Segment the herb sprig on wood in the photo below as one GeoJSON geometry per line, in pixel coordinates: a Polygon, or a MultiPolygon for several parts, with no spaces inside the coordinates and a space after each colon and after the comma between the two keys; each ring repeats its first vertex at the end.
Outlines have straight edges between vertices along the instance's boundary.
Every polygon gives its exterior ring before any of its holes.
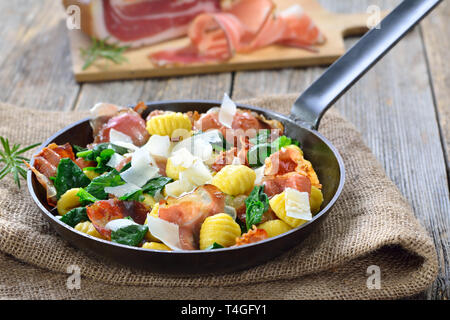
{"type": "Polygon", "coordinates": [[[21,177],[26,179],[26,174],[27,170],[22,167],[25,163],[31,161],[22,155],[26,152],[40,145],[40,143],[35,144],[22,148],[20,144],[15,144],[11,147],[8,139],[0,136],[0,140],[1,144],[0,149],[0,180],[4,178],[7,174],[12,174],[15,182],[20,190],[20,186],[21,188],[20,179],[21,177]]]}
{"type": "Polygon", "coordinates": [[[116,44],[109,44],[105,42],[109,39],[107,38],[101,40],[92,38],[90,47],[86,49],[82,48],[80,49],[81,55],[85,62],[82,68],[84,70],[91,66],[93,62],[99,58],[104,58],[114,62],[114,63],[119,64],[128,61],[126,57],[123,56],[123,54],[130,46],[119,46],[116,44]]]}

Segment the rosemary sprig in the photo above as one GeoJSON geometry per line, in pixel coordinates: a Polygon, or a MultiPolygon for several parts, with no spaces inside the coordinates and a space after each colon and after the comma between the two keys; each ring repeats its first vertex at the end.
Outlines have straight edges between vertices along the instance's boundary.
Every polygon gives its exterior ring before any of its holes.
{"type": "Polygon", "coordinates": [[[107,44],[106,42],[108,38],[102,40],[96,39],[92,37],[92,41],[90,47],[86,49],[82,48],[80,49],[81,55],[85,62],[82,68],[84,70],[88,68],[93,62],[99,58],[104,58],[112,61],[117,64],[121,64],[123,62],[128,61],[126,57],[123,56],[124,51],[130,47],[128,46],[119,46],[116,44],[107,44]]]}
{"type": "Polygon", "coordinates": [[[26,170],[21,166],[24,165],[24,161],[29,162],[29,159],[23,156],[23,153],[41,144],[40,143],[34,144],[21,149],[20,148],[20,144],[15,144],[11,147],[8,139],[0,136],[0,141],[1,145],[0,152],[0,180],[4,178],[7,174],[12,173],[14,180],[20,190],[20,177],[26,178],[26,170]]]}

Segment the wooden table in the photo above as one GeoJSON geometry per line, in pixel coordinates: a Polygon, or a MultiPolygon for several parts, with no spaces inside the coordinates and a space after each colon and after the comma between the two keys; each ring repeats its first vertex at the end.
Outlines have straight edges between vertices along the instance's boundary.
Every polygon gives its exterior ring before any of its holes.
{"type": "MultiPolygon", "coordinates": [[[[362,133],[366,142],[384,167],[386,172],[413,206],[417,217],[428,231],[436,246],[440,268],[438,278],[428,290],[415,298],[428,299],[447,299],[450,295],[450,246],[449,242],[450,222],[449,180],[450,122],[450,23],[450,5],[445,1],[440,7],[408,35],[334,106],[352,122],[362,133]]],[[[3,26],[0,30],[0,100],[24,107],[51,110],[76,110],[87,109],[99,101],[108,101],[120,104],[127,104],[142,100],[147,101],[169,99],[220,99],[222,93],[227,92],[234,100],[272,94],[299,93],[323,72],[324,68],[290,69],[229,73],[161,79],[124,81],[89,84],[77,84],[71,73],[71,60],[64,12],[60,1],[50,0],[16,0],[0,2],[0,20],[3,26]]],[[[339,12],[364,12],[370,4],[377,4],[383,9],[391,9],[400,1],[376,0],[319,0],[325,8],[339,12]]],[[[350,46],[358,39],[347,39],[346,44],[350,46]]]]}

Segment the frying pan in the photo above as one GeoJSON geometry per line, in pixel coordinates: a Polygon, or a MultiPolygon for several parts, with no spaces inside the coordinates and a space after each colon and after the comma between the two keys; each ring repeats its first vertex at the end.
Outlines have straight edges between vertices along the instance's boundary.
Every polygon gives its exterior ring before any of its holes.
{"type": "MultiPolygon", "coordinates": [[[[336,148],[323,136],[317,131],[321,118],[327,109],[415,25],[442,0],[405,0],[380,23],[379,28],[372,29],[364,36],[343,56],[327,69],[325,73],[306,90],[294,103],[290,117],[272,111],[246,105],[238,105],[238,107],[250,109],[265,116],[282,122],[285,127],[285,134],[300,141],[306,158],[312,162],[323,186],[324,201],[320,212],[310,221],[297,228],[278,236],[257,243],[236,247],[211,250],[181,251],[165,251],[151,250],[127,246],[95,238],[77,231],[63,223],[53,215],[54,210],[47,205],[45,191],[40,185],[31,171],[28,172],[27,181],[30,194],[49,222],[62,237],[81,249],[90,251],[114,261],[133,267],[164,273],[191,274],[238,271],[269,260],[298,245],[323,222],[338,198],[344,186],[345,174],[344,164],[336,148]]],[[[69,143],[83,146],[92,142],[92,130],[89,124],[89,119],[84,119],[61,130],[44,142],[40,150],[52,142],[59,144],[69,143]]],[[[144,118],[151,110],[158,109],[184,112],[196,110],[202,113],[213,107],[220,105],[220,101],[207,101],[187,100],[177,101],[148,102],[144,118]]]]}

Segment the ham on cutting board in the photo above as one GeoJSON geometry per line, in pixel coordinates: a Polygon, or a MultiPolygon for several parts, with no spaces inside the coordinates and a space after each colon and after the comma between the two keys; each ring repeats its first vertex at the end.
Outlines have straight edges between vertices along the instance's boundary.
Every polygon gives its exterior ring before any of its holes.
{"type": "MultiPolygon", "coordinates": [[[[229,60],[226,56],[230,51],[225,50],[225,59],[220,61],[213,61],[206,59],[206,63],[196,61],[185,64],[175,64],[167,63],[162,67],[149,59],[149,55],[190,46],[191,42],[190,38],[184,37],[126,51],[124,55],[128,62],[120,64],[114,64],[109,61],[100,59],[87,69],[83,70],[84,61],[80,56],[80,48],[86,49],[91,45],[91,41],[85,33],[78,30],[69,30],[74,74],[77,81],[83,82],[155,77],[192,74],[224,72],[241,70],[266,69],[295,66],[305,66],[330,64],[340,57],[345,51],[343,37],[350,35],[362,35],[367,29],[368,13],[339,14],[330,12],[321,7],[317,0],[272,0],[276,9],[272,13],[288,12],[290,7],[300,5],[303,10],[311,19],[325,37],[326,42],[316,47],[316,51],[299,49],[298,44],[290,43],[290,39],[282,38],[269,45],[260,42],[271,38],[254,38],[253,44],[258,43],[258,49],[248,52],[245,47],[239,47],[229,60]]],[[[258,28],[249,27],[250,34],[258,35],[258,28]]],[[[198,57],[198,50],[191,46],[195,61],[198,57]]],[[[242,39],[245,44],[253,43],[247,35],[242,39]]],[[[222,13],[228,8],[222,0],[222,13]]],[[[219,12],[206,12],[213,15],[219,12]]],[[[91,2],[78,0],[77,2],[91,2]]],[[[87,29],[82,24],[83,30],[87,29]]],[[[277,38],[271,37],[272,40],[277,38]]]]}
{"type": "Polygon", "coordinates": [[[135,47],[153,44],[166,40],[175,38],[186,34],[190,23],[197,15],[207,12],[215,12],[220,10],[220,0],[126,0],[63,0],[63,4],[67,8],[72,5],[79,6],[81,13],[81,29],[87,34],[97,39],[103,39],[108,38],[108,42],[135,47]]]}

